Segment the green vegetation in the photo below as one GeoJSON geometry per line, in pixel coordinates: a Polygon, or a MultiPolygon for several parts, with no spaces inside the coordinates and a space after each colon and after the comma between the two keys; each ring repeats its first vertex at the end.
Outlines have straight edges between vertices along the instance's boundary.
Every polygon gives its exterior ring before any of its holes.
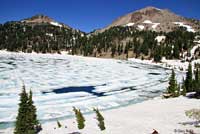
{"type": "Polygon", "coordinates": [[[193,90],[193,77],[192,66],[193,65],[189,64],[187,73],[186,74],[186,78],[185,83],[184,81],[185,87],[187,92],[192,92],[193,90]]]}
{"type": "MultiPolygon", "coordinates": [[[[189,110],[185,112],[186,116],[188,116],[190,118],[194,119],[198,122],[200,122],[200,109],[193,109],[189,110]]],[[[199,127],[200,127],[198,123],[197,125],[199,127]]]]}
{"type": "Polygon", "coordinates": [[[14,134],[36,134],[38,130],[39,123],[37,119],[36,110],[36,106],[35,108],[34,103],[32,99],[32,94],[31,90],[29,96],[26,92],[25,86],[23,86],[23,89],[21,94],[20,95],[20,101],[19,105],[18,114],[16,120],[16,124],[14,134]]]}
{"type": "Polygon", "coordinates": [[[197,98],[200,98],[200,65],[198,64],[197,63],[194,67],[194,71],[192,71],[192,66],[193,65],[189,64],[187,73],[186,74],[186,78],[183,83],[186,90],[186,92],[196,92],[197,98]]]}
{"type": "Polygon", "coordinates": [[[62,50],[69,50],[77,41],[81,36],[81,32],[79,31],[68,28],[62,27],[62,28],[54,26],[50,24],[46,23],[36,24],[38,25],[24,23],[22,22],[8,22],[0,26],[0,49],[6,49],[9,51],[13,51],[32,52],[32,51],[44,53],[50,52],[48,53],[55,52],[59,52],[62,50]]]}
{"type": "Polygon", "coordinates": [[[62,127],[61,123],[57,120],[57,124],[58,128],[61,128],[62,127]]]}
{"type": "Polygon", "coordinates": [[[183,78],[182,82],[183,81],[181,88],[180,89],[179,83],[178,85],[175,77],[175,75],[176,75],[173,69],[172,72],[171,76],[169,80],[169,85],[167,89],[167,94],[164,94],[165,99],[166,98],[171,97],[177,97],[181,95],[185,96],[187,92],[188,93],[191,92],[195,92],[194,96],[192,97],[199,98],[200,98],[200,65],[198,64],[196,64],[193,70],[195,71],[192,71],[192,66],[191,62],[188,66],[188,70],[186,74],[186,79],[184,80],[183,78]]]}
{"type": "Polygon", "coordinates": [[[178,97],[181,93],[180,92],[180,88],[177,83],[174,70],[172,70],[172,72],[171,76],[169,80],[169,85],[167,89],[167,93],[171,96],[169,97],[178,97]]]}
{"type": "Polygon", "coordinates": [[[94,107],[93,111],[96,113],[96,117],[98,121],[98,125],[101,131],[105,130],[106,128],[105,127],[104,118],[100,112],[99,109],[95,109],[94,107]]]}
{"type": "Polygon", "coordinates": [[[108,29],[101,33],[92,33],[88,35],[80,31],[65,27],[58,27],[47,23],[35,24],[30,24],[22,22],[8,22],[0,26],[0,49],[6,49],[9,51],[15,51],[32,52],[32,51],[45,53],[58,52],[58,53],[62,50],[69,50],[72,55],[75,54],[79,55],[99,57],[104,56],[108,56],[112,57],[121,56],[125,58],[133,57],[152,58],[157,62],[159,62],[163,56],[169,59],[181,59],[180,53],[188,51],[194,46],[193,40],[197,33],[188,32],[183,28],[178,28],[171,32],[167,33],[162,32],[146,31],[140,31],[133,27],[125,27],[119,26],[108,29]],[[156,37],[162,35],[166,37],[165,40],[159,43],[155,40],[156,37]]]}
{"type": "Polygon", "coordinates": [[[77,108],[73,107],[73,110],[75,114],[77,122],[78,129],[83,129],[85,126],[85,120],[80,110],[81,109],[75,109],[77,108]]]}

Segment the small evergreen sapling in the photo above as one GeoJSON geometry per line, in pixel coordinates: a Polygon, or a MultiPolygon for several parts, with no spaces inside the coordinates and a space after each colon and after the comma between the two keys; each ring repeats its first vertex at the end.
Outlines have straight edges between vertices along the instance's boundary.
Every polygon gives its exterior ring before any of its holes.
{"type": "Polygon", "coordinates": [[[61,123],[57,120],[57,124],[58,128],[61,128],[62,127],[61,123]]]}
{"type": "Polygon", "coordinates": [[[78,129],[83,129],[85,126],[85,119],[82,114],[80,110],[81,109],[75,109],[77,108],[73,107],[73,110],[75,114],[77,123],[78,129]]]}
{"type": "Polygon", "coordinates": [[[95,109],[94,107],[93,111],[96,113],[96,117],[98,121],[98,125],[101,131],[105,130],[106,128],[105,127],[104,118],[99,111],[99,109],[95,109]]]}

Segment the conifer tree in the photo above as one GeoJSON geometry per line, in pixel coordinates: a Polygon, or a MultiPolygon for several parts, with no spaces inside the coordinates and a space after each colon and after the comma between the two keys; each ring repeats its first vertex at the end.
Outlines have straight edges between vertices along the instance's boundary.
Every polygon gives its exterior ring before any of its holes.
{"type": "Polygon", "coordinates": [[[29,124],[29,128],[30,134],[34,134],[36,132],[35,128],[39,123],[37,119],[36,108],[34,105],[34,103],[32,99],[32,91],[30,90],[28,102],[27,101],[28,105],[28,116],[27,114],[28,122],[27,123],[29,124]]]}
{"type": "Polygon", "coordinates": [[[78,128],[81,129],[83,129],[85,126],[85,120],[80,110],[81,109],[75,109],[77,108],[73,107],[73,110],[75,114],[78,128]]]}
{"type": "Polygon", "coordinates": [[[167,93],[171,94],[172,97],[175,97],[179,95],[178,92],[179,94],[179,88],[177,84],[176,78],[175,77],[175,73],[173,69],[172,72],[171,76],[169,80],[169,87],[167,89],[167,93]]]}
{"type": "Polygon", "coordinates": [[[22,93],[20,93],[20,101],[19,105],[18,114],[16,118],[15,129],[14,134],[27,134],[29,126],[29,124],[27,124],[27,120],[28,110],[27,111],[28,105],[28,96],[26,92],[25,86],[23,84],[22,93]]]}
{"type": "Polygon", "coordinates": [[[98,120],[98,125],[101,131],[102,131],[106,129],[105,126],[104,122],[104,118],[99,111],[99,109],[94,109],[96,108],[92,109],[95,111],[97,120],[98,120]]]}
{"type": "Polygon", "coordinates": [[[32,94],[31,90],[29,96],[26,92],[25,86],[23,84],[23,89],[21,94],[20,95],[20,101],[19,105],[18,114],[16,119],[15,128],[14,134],[36,134],[38,130],[35,129],[40,129],[41,131],[41,128],[38,128],[39,121],[38,123],[36,112],[36,108],[32,99],[32,94]]]}
{"type": "Polygon", "coordinates": [[[185,87],[187,92],[192,92],[193,90],[193,78],[192,67],[191,62],[188,67],[188,70],[186,74],[186,78],[185,83],[184,81],[185,87]]]}
{"type": "Polygon", "coordinates": [[[186,89],[184,84],[183,83],[182,88],[181,95],[186,96],[186,89]]]}
{"type": "Polygon", "coordinates": [[[57,120],[57,124],[58,128],[61,128],[62,127],[61,123],[57,120]]]}
{"type": "Polygon", "coordinates": [[[195,84],[193,84],[194,88],[194,91],[198,93],[200,93],[200,73],[199,68],[196,68],[195,75],[195,79],[193,83],[195,84]]]}

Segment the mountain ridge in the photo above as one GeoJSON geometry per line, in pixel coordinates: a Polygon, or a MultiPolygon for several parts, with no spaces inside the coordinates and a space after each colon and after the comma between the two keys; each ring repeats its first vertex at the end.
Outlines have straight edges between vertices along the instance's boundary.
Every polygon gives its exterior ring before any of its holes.
{"type": "Polygon", "coordinates": [[[99,29],[95,31],[96,33],[105,31],[106,30],[112,27],[116,26],[134,26],[140,30],[151,30],[159,32],[161,31],[168,32],[173,31],[177,26],[181,26],[173,23],[178,22],[183,23],[183,26],[188,27],[190,26],[191,28],[189,29],[194,29],[191,31],[199,31],[200,29],[199,25],[197,25],[185,17],[178,15],[177,15],[168,9],[160,9],[155,7],[149,6],[148,7],[142,8],[119,17],[116,19],[109,25],[101,29],[99,29]],[[147,21],[150,23],[145,23],[145,21],[147,21]]]}

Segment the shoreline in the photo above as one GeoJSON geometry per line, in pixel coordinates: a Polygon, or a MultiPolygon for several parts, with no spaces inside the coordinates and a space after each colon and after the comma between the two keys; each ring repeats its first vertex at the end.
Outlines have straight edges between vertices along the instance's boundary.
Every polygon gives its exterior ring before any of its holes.
{"type": "MultiPolygon", "coordinates": [[[[79,55],[72,55],[70,54],[66,51],[61,51],[61,53],[38,53],[34,52],[30,53],[18,52],[12,52],[5,50],[0,50],[0,54],[19,54],[32,55],[36,55],[41,56],[39,55],[50,56],[73,56],[83,58],[88,58],[93,59],[93,58],[97,59],[108,60],[112,60],[125,61],[129,61],[142,64],[157,66],[167,69],[175,69],[176,71],[185,72],[186,72],[189,64],[189,62],[185,61],[186,62],[181,62],[181,60],[174,59],[172,60],[168,60],[163,57],[161,61],[162,62],[154,62],[153,59],[149,60],[143,60],[136,58],[128,58],[127,60],[123,59],[112,58],[98,57],[87,56],[79,55]]],[[[193,66],[196,63],[200,63],[200,59],[199,59],[191,61],[193,66]]]]}
{"type": "MultiPolygon", "coordinates": [[[[146,101],[132,105],[115,109],[103,111],[101,112],[105,119],[106,130],[101,133],[110,133],[119,134],[129,131],[129,133],[140,134],[148,134],[152,133],[153,129],[157,130],[160,134],[171,134],[176,132],[174,131],[179,131],[194,130],[195,133],[200,133],[199,128],[195,128],[191,123],[195,123],[195,120],[190,119],[185,115],[185,111],[195,108],[200,107],[200,100],[194,99],[190,99],[181,96],[177,98],[163,99],[159,98],[146,101]]],[[[58,121],[62,124],[62,127],[58,129],[56,121],[52,122],[48,122],[41,125],[43,129],[39,134],[68,134],[74,132],[80,132],[83,134],[98,134],[102,132],[99,129],[97,125],[96,118],[94,113],[83,116],[86,118],[86,126],[83,130],[79,131],[76,126],[75,118],[71,118],[58,121]]],[[[9,134],[13,133],[13,128],[9,128],[4,131],[4,133],[9,134]]]]}

